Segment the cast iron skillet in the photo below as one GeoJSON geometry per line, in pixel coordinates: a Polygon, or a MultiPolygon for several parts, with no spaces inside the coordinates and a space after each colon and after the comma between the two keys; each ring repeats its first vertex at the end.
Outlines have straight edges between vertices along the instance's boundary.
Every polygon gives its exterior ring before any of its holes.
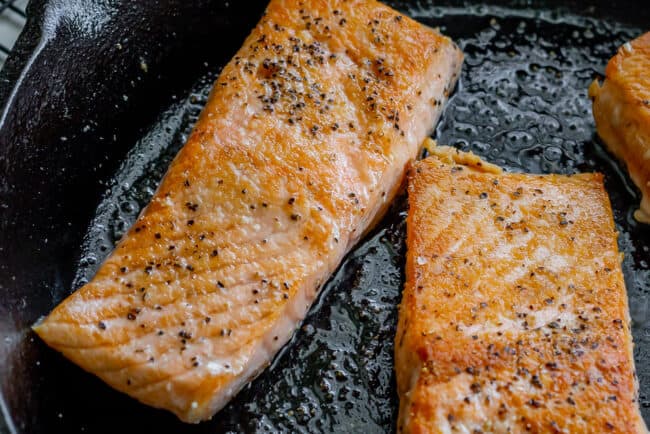
{"type": "MultiPolygon", "coordinates": [[[[192,426],[181,424],[172,415],[143,406],[102,384],[43,345],[28,327],[90,277],[151,195],[171,158],[182,144],[197,115],[220,66],[227,62],[259,17],[267,1],[207,1],[32,0],[28,9],[29,22],[0,76],[0,350],[0,432],[55,433],[225,432],[229,431],[394,432],[397,401],[392,370],[392,341],[403,275],[404,198],[398,200],[384,222],[351,253],[325,289],[300,330],[270,367],[210,422],[192,426]]],[[[570,173],[597,170],[605,173],[617,224],[632,315],[641,403],[646,419],[650,421],[650,328],[646,318],[650,280],[650,227],[637,224],[631,216],[640,195],[620,166],[610,158],[594,135],[586,88],[620,44],[649,28],[650,10],[632,1],[495,0],[486,2],[391,2],[393,6],[457,39],[467,56],[461,82],[435,134],[439,142],[471,150],[513,171],[570,173]]]]}

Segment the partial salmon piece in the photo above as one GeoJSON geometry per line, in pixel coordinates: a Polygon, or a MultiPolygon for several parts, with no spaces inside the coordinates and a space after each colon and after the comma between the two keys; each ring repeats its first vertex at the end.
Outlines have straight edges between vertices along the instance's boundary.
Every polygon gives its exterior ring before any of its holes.
{"type": "Polygon", "coordinates": [[[407,220],[407,278],[399,313],[395,358],[400,406],[399,432],[406,433],[646,433],[638,406],[628,307],[611,209],[600,174],[581,174],[576,176],[507,174],[469,154],[459,154],[448,148],[437,148],[435,155],[414,165],[409,178],[409,212],[407,220]]]}
{"type": "Polygon", "coordinates": [[[151,406],[167,409],[188,423],[208,419],[264,368],[302,320],[320,288],[353,245],[380,218],[402,184],[406,168],[434,126],[459,73],[463,56],[451,40],[375,1],[272,0],[260,22],[231,62],[225,67],[188,142],[174,160],[153,199],[91,281],[64,301],[35,329],[45,342],[113,387],[151,406]]]}
{"type": "Polygon", "coordinates": [[[631,178],[641,191],[642,199],[639,210],[635,213],[635,217],[639,222],[650,223],[650,33],[646,33],[638,38],[623,45],[607,65],[605,72],[606,78],[602,84],[595,80],[589,88],[589,94],[593,101],[593,111],[598,133],[612,153],[626,164],[631,178]]]}

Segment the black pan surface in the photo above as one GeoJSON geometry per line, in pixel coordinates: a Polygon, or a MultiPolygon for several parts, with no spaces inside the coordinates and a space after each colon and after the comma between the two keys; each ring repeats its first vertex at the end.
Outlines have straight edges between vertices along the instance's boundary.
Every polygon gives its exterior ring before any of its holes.
{"type": "MultiPolygon", "coordinates": [[[[278,355],[272,365],[208,423],[186,426],[167,413],[142,406],[69,363],[38,340],[28,327],[74,290],[88,280],[148,200],[196,120],[213,81],[260,16],[267,1],[97,0],[32,0],[27,27],[0,76],[0,328],[0,433],[89,433],[350,432],[394,432],[397,406],[392,368],[393,335],[403,276],[405,200],[400,198],[384,221],[351,253],[332,278],[293,339],[278,355]]],[[[607,153],[595,135],[586,88],[620,44],[650,29],[650,10],[635,1],[568,1],[507,0],[456,2],[446,0],[434,4],[424,1],[394,1],[390,4],[428,25],[437,26],[456,40],[467,55],[461,81],[435,133],[438,142],[474,152],[512,171],[573,173],[592,170],[605,173],[617,225],[632,316],[641,405],[646,420],[650,422],[650,324],[647,307],[650,290],[650,227],[637,224],[631,216],[641,196],[619,164],[607,153]]]]}

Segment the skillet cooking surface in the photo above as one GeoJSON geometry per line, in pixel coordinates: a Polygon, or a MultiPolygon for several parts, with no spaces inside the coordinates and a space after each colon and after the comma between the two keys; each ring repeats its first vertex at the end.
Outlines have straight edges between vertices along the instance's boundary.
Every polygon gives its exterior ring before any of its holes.
{"type": "MultiPolygon", "coordinates": [[[[1,405],[6,421],[0,432],[123,433],[160,432],[214,433],[231,431],[394,432],[397,409],[392,366],[393,337],[403,276],[405,198],[401,197],[379,227],[351,253],[322,292],[299,331],[266,371],[208,423],[193,426],[181,424],[172,415],[140,405],[110,388],[45,347],[27,328],[69,293],[87,281],[149,199],[169,163],[186,138],[203,105],[219,67],[227,62],[258,18],[266,2],[179,2],[56,1],[31,3],[29,24],[0,79],[0,96],[6,106],[0,121],[0,355],[1,405]]],[[[470,150],[511,171],[573,173],[590,170],[604,172],[625,257],[623,265],[630,301],[643,415],[650,422],[650,324],[647,311],[650,288],[650,227],[637,224],[631,216],[640,199],[637,189],[596,138],[586,88],[621,44],[641,33],[640,24],[650,22],[649,12],[635,9],[634,2],[604,2],[588,8],[575,1],[562,10],[554,7],[567,2],[510,1],[464,7],[432,6],[424,2],[389,2],[426,25],[437,26],[458,42],[467,56],[458,90],[449,103],[435,135],[439,143],[470,150]]]]}

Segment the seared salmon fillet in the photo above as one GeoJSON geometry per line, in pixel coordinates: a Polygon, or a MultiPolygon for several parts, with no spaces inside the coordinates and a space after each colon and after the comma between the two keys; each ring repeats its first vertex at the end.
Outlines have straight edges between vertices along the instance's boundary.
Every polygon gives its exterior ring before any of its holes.
{"type": "Polygon", "coordinates": [[[399,431],[405,433],[632,433],[647,432],[637,405],[636,385],[627,299],[610,205],[600,174],[580,174],[575,176],[507,174],[471,155],[440,147],[433,156],[415,164],[409,174],[408,195],[406,282],[399,313],[399,322],[396,337],[396,368],[400,407],[399,431]]]}
{"type": "Polygon", "coordinates": [[[641,191],[642,199],[639,210],[634,215],[639,222],[650,223],[650,33],[646,33],[638,38],[623,45],[609,62],[605,71],[606,78],[602,84],[595,80],[589,88],[589,94],[593,101],[593,111],[598,133],[612,153],[625,163],[631,178],[641,191]]]}
{"type": "Polygon", "coordinates": [[[46,343],[113,387],[151,406],[167,409],[188,423],[208,419],[264,367],[301,322],[320,288],[353,245],[380,218],[402,184],[406,168],[434,126],[459,73],[463,55],[451,40],[373,0],[272,0],[256,28],[230,63],[224,68],[187,143],[174,159],[152,200],[91,281],[62,302],[35,330],[46,343]]]}

